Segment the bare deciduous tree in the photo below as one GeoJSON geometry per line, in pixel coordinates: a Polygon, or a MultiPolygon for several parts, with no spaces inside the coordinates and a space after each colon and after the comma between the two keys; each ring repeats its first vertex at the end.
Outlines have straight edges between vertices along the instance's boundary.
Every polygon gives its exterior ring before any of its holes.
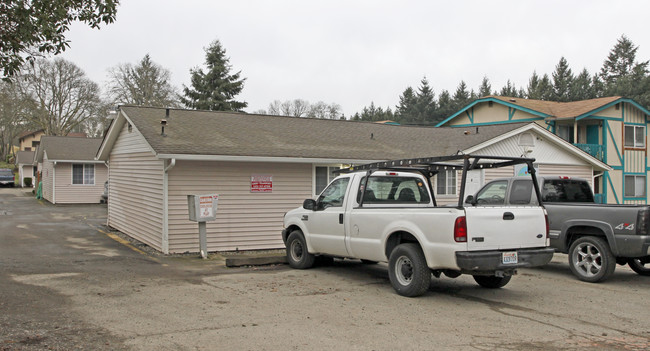
{"type": "Polygon", "coordinates": [[[327,104],[321,101],[311,105],[307,100],[299,99],[295,99],[293,100],[287,100],[283,102],[279,100],[276,100],[269,104],[268,111],[261,110],[257,112],[273,115],[279,115],[297,117],[324,118],[325,119],[338,119],[342,117],[341,106],[335,103],[327,104]]]}
{"type": "Polygon", "coordinates": [[[46,135],[57,135],[66,136],[70,131],[83,129],[84,123],[90,119],[104,113],[101,109],[101,102],[99,94],[99,86],[88,78],[80,68],[71,62],[57,57],[52,61],[41,59],[36,61],[34,65],[26,65],[24,69],[25,73],[16,79],[16,84],[23,98],[35,100],[35,111],[27,116],[27,121],[33,124],[36,128],[44,130],[46,135]]]}
{"type": "Polygon", "coordinates": [[[175,88],[170,84],[171,76],[170,71],[153,62],[148,53],[137,65],[127,64],[121,64],[116,66],[109,70],[109,79],[108,90],[109,100],[116,104],[131,104],[144,106],[167,107],[180,107],[180,101],[179,95],[175,88]]]}

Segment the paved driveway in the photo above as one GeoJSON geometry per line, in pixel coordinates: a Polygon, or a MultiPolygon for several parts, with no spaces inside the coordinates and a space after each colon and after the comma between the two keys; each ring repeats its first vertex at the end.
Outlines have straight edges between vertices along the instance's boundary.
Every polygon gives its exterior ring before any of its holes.
{"type": "Polygon", "coordinates": [[[310,350],[314,349],[375,350],[415,349],[430,350],[556,350],[574,349],[619,350],[649,350],[650,343],[650,279],[638,276],[626,267],[619,267],[611,280],[601,284],[590,284],[578,281],[570,274],[565,255],[559,255],[544,269],[522,270],[504,289],[490,290],[478,287],[470,277],[433,279],[429,291],[420,298],[404,298],[395,294],[390,286],[385,265],[368,266],[352,261],[336,261],[333,265],[301,271],[279,266],[228,269],[219,258],[203,261],[194,256],[168,257],[140,252],[111,238],[104,227],[106,205],[56,206],[26,196],[18,189],[0,189],[0,350],[121,350],[310,350]]]}

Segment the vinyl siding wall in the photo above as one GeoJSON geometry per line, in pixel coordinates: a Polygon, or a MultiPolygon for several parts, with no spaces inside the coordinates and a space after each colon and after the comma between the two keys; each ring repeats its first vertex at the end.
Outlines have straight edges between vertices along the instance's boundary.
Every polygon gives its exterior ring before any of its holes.
{"type": "MultiPolygon", "coordinates": [[[[108,169],[105,164],[94,164],[94,184],[72,184],[72,163],[57,163],[56,168],[56,177],[55,181],[56,189],[55,193],[56,199],[56,203],[66,203],[70,204],[75,203],[79,204],[86,203],[99,203],[104,189],[104,183],[108,178],[108,169]]],[[[84,163],[80,160],[79,164],[84,163]]]]}
{"type": "Polygon", "coordinates": [[[176,166],[169,171],[169,253],[199,252],[198,223],[189,221],[187,195],[219,194],[218,209],[215,221],[206,223],[208,251],[222,251],[284,248],[281,235],[284,213],[301,205],[304,199],[311,198],[312,182],[312,164],[297,164],[177,161],[176,166]],[[272,193],[251,193],[251,178],[252,174],[272,175],[272,193]]]}
{"type": "Polygon", "coordinates": [[[162,250],[163,206],[163,161],[156,158],[150,150],[141,135],[135,130],[128,132],[126,124],[112,149],[109,159],[109,180],[108,225],[158,250],[162,250]]]}
{"type": "Polygon", "coordinates": [[[44,160],[42,164],[42,190],[43,198],[48,201],[54,203],[53,194],[53,189],[54,165],[51,161],[44,160]]]}

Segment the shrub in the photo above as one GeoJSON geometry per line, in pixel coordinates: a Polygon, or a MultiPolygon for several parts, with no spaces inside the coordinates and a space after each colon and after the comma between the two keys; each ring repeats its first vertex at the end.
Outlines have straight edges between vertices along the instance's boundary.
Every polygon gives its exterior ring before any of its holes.
{"type": "Polygon", "coordinates": [[[25,180],[24,181],[25,187],[32,187],[32,179],[31,177],[27,177],[23,179],[25,180]]]}

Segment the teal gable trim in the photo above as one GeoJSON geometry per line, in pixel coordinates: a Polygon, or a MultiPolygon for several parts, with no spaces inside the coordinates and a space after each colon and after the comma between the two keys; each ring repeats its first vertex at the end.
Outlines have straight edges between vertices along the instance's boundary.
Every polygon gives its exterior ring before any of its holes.
{"type": "Polygon", "coordinates": [[[643,107],[633,100],[631,99],[621,98],[594,110],[588,112],[582,115],[576,117],[576,120],[578,120],[589,117],[610,107],[618,103],[625,102],[623,103],[628,103],[634,106],[643,112],[647,115],[650,115],[650,111],[643,107]]]}
{"type": "Polygon", "coordinates": [[[512,120],[515,114],[516,110],[511,107],[509,107],[508,110],[508,120],[512,120]]]}
{"type": "Polygon", "coordinates": [[[623,166],[611,166],[610,164],[610,167],[614,170],[623,170],[623,166]]]}
{"type": "Polygon", "coordinates": [[[607,176],[607,180],[612,190],[612,192],[614,196],[615,200],[617,204],[620,204],[619,200],[614,187],[610,175],[609,177],[609,173],[607,173],[606,176],[607,176]]]}
{"type": "Polygon", "coordinates": [[[583,118],[587,118],[596,120],[600,120],[619,121],[623,121],[623,118],[615,117],[596,116],[590,116],[586,117],[583,118]]]}
{"type": "Polygon", "coordinates": [[[642,126],[646,126],[646,124],[642,123],[637,123],[625,122],[624,125],[633,125],[642,126]]]}
{"type": "Polygon", "coordinates": [[[472,107],[470,110],[466,110],[465,112],[470,122],[470,124],[474,124],[474,110],[472,107]],[[471,115],[470,113],[471,110],[471,115]]]}
{"type": "MultiPolygon", "coordinates": [[[[504,106],[517,110],[523,111],[540,117],[534,120],[541,119],[551,116],[541,112],[526,108],[494,98],[484,98],[482,99],[477,99],[454,114],[441,122],[435,125],[435,127],[440,127],[444,125],[458,116],[472,108],[476,105],[480,103],[492,101],[493,103],[497,103],[504,106]]],[[[483,124],[481,125],[496,124],[494,123],[489,123],[487,124],[483,124]]],[[[526,120],[517,120],[517,122],[522,121],[528,121],[526,120]]]]}
{"type": "Polygon", "coordinates": [[[613,145],[615,150],[622,165],[624,165],[624,160],[622,156],[616,143],[616,139],[614,137],[610,127],[609,128],[609,124],[605,124],[607,125],[607,130],[612,140],[613,145]]]}
{"type": "Polygon", "coordinates": [[[531,118],[527,119],[516,120],[510,121],[511,120],[506,121],[500,121],[494,122],[476,123],[471,124],[455,125],[449,127],[464,127],[479,126],[483,126],[501,124],[506,124],[524,122],[531,122],[539,120],[541,120],[544,118],[531,118]]]}

